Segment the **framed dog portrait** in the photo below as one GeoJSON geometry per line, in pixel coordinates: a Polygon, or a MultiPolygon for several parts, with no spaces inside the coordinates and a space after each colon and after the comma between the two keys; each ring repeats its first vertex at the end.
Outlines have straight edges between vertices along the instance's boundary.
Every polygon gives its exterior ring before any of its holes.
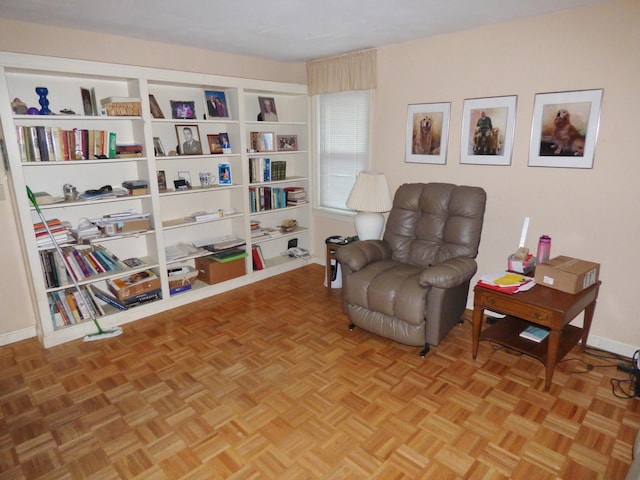
{"type": "Polygon", "coordinates": [[[510,165],[512,156],[517,96],[503,96],[486,98],[468,99],[464,101],[462,126],[461,147],[461,155],[460,164],[505,165],[510,165]]]}
{"type": "Polygon", "coordinates": [[[535,98],[529,156],[529,166],[561,167],[573,168],[593,168],[594,156],[599,127],[600,112],[603,95],[603,89],[537,94],[535,98]]]}
{"type": "Polygon", "coordinates": [[[451,105],[450,101],[441,103],[419,104],[408,104],[406,132],[405,162],[413,163],[446,164],[446,159],[449,131],[451,105]]]}
{"type": "Polygon", "coordinates": [[[297,135],[277,135],[277,145],[278,151],[298,151],[298,146],[297,135]]]}

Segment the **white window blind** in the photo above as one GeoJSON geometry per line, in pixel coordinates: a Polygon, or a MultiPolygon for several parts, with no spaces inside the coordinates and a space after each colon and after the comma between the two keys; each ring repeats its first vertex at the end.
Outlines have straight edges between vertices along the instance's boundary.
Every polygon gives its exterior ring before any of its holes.
{"type": "Polygon", "coordinates": [[[348,210],[345,204],[358,173],[368,168],[369,158],[369,114],[370,94],[368,90],[360,90],[319,95],[318,116],[319,173],[318,177],[319,207],[348,210]]]}

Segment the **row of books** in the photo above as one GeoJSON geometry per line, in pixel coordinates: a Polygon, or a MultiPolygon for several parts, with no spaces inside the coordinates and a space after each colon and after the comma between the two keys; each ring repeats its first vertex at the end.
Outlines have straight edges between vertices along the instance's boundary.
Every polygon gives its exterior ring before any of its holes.
{"type": "Polygon", "coordinates": [[[17,126],[18,144],[22,162],[81,160],[97,158],[116,158],[116,133],[103,130],[78,129],[64,130],[58,127],[40,126],[17,126]]]}
{"type": "Polygon", "coordinates": [[[48,288],[64,287],[73,283],[73,279],[80,281],[101,273],[128,269],[127,265],[102,245],[95,245],[89,248],[80,249],[69,245],[61,247],[62,257],[55,249],[41,250],[40,255],[46,286],[48,288]]]}
{"type": "Polygon", "coordinates": [[[257,186],[255,187],[249,187],[249,196],[251,212],[257,212],[287,207],[297,205],[304,203],[308,203],[308,199],[307,194],[303,187],[279,187],[257,186]]]}
{"type": "Polygon", "coordinates": [[[163,298],[159,289],[142,293],[124,300],[120,300],[114,295],[98,287],[94,284],[80,286],[81,293],[77,290],[64,290],[49,292],[48,297],[54,328],[76,324],[106,315],[104,306],[109,305],[118,310],[125,310],[163,298]]]}
{"type": "Polygon", "coordinates": [[[286,178],[286,161],[272,161],[271,159],[262,157],[253,157],[249,159],[249,173],[250,183],[255,183],[272,181],[285,180],[286,178]]]}

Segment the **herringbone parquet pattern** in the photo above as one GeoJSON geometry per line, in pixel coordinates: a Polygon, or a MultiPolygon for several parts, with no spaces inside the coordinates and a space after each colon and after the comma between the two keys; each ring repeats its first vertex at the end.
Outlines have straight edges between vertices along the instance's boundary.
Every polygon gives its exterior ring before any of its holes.
{"type": "Polygon", "coordinates": [[[341,309],[339,289],[328,296],[322,286],[323,268],[311,266],[127,325],[123,336],[91,343],[74,342],[45,350],[33,339],[0,348],[0,478],[5,479],[417,479],[622,479],[628,469],[632,442],[640,423],[639,399],[623,400],[612,395],[609,379],[618,376],[614,367],[599,367],[613,362],[574,352],[556,371],[550,392],[543,392],[544,370],[538,362],[481,344],[477,361],[471,359],[470,323],[458,326],[422,360],[416,348],[399,345],[357,329],[351,332],[341,309]],[[588,372],[583,360],[596,366],[588,372]]]}

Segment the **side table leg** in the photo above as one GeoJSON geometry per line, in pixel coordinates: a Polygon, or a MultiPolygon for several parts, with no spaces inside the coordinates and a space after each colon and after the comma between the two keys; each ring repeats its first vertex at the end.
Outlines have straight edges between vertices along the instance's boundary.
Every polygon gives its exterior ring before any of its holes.
{"type": "Polygon", "coordinates": [[[472,356],[475,361],[478,352],[479,344],[479,338],[481,330],[483,315],[483,309],[481,305],[474,305],[473,315],[472,322],[472,356]]]}
{"type": "Polygon", "coordinates": [[[583,327],[583,336],[582,334],[580,349],[584,352],[586,348],[591,325],[595,310],[596,304],[596,300],[595,300],[586,307],[584,312],[583,327]]]}
{"type": "Polygon", "coordinates": [[[545,386],[544,390],[548,391],[550,387],[555,367],[558,357],[558,353],[560,342],[561,331],[552,329],[549,335],[549,339],[547,349],[547,355],[545,379],[545,386]]]}

